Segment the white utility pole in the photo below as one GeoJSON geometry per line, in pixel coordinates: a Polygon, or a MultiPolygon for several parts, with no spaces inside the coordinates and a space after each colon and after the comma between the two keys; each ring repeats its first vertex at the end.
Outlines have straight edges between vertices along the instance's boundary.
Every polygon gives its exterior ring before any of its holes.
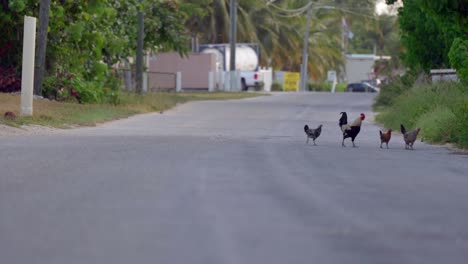
{"type": "Polygon", "coordinates": [[[21,116],[33,116],[33,97],[35,56],[36,30],[36,18],[27,16],[25,16],[24,21],[24,30],[22,68],[21,98],[21,116]]]}
{"type": "Polygon", "coordinates": [[[307,78],[308,80],[307,74],[308,54],[308,50],[309,34],[311,21],[312,9],[312,2],[309,2],[309,5],[307,11],[307,15],[306,28],[305,32],[303,49],[302,56],[301,72],[300,77],[300,91],[306,91],[307,85],[307,78]]]}

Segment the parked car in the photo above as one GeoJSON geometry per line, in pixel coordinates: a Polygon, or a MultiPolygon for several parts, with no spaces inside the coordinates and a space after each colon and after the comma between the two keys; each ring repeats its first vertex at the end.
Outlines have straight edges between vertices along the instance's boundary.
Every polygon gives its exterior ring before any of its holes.
{"type": "Polygon", "coordinates": [[[374,87],[379,87],[381,83],[381,80],[379,79],[371,79],[367,80],[362,80],[361,83],[365,83],[369,84],[374,87]]]}
{"type": "Polygon", "coordinates": [[[352,83],[348,84],[345,90],[347,92],[373,92],[371,93],[379,92],[379,88],[373,86],[367,83],[352,83]]]}

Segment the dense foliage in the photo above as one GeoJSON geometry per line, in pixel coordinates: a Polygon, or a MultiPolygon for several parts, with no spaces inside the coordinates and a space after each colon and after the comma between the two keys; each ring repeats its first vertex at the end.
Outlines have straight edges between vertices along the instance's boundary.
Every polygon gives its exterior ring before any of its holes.
{"type": "MultiPolygon", "coordinates": [[[[397,129],[401,123],[410,128],[418,127],[422,129],[421,136],[428,141],[438,143],[455,143],[462,148],[468,148],[468,91],[466,84],[468,77],[468,41],[467,37],[468,21],[468,2],[461,0],[427,1],[421,0],[403,0],[403,7],[399,9],[399,19],[401,31],[401,41],[405,49],[402,57],[405,64],[410,70],[406,75],[383,87],[375,102],[374,107],[383,112],[377,116],[377,120],[383,122],[387,128],[397,129]],[[443,83],[425,84],[421,77],[416,82],[416,72],[423,70],[427,71],[434,68],[455,67],[462,83],[443,83]]],[[[387,3],[393,3],[397,0],[387,0],[387,3]]]]}
{"type": "Polygon", "coordinates": [[[391,128],[397,131],[399,130],[399,125],[403,124],[410,129],[417,127],[421,127],[421,135],[426,141],[437,143],[456,143],[459,147],[468,148],[468,88],[464,85],[460,83],[439,83],[437,84],[419,84],[412,87],[404,86],[404,90],[401,94],[396,96],[392,102],[382,113],[377,116],[377,120],[383,122],[387,128],[391,128]]]}
{"type": "Polygon", "coordinates": [[[468,39],[456,38],[454,41],[449,53],[449,57],[451,65],[458,70],[457,74],[463,83],[468,83],[468,39]]]}
{"type": "MultiPolygon", "coordinates": [[[[466,45],[466,41],[468,32],[468,2],[461,0],[428,1],[424,0],[403,0],[404,5],[399,11],[399,18],[401,30],[401,41],[406,50],[403,55],[403,59],[406,65],[414,69],[419,68],[427,71],[432,68],[444,68],[452,66],[456,68],[460,71],[464,71],[463,67],[463,63],[452,63],[455,59],[449,59],[449,52],[454,44],[457,44],[456,50],[465,49],[460,47],[460,45],[466,45]],[[462,41],[455,42],[458,37],[462,41]]],[[[392,4],[397,0],[387,0],[387,3],[392,4]]]]}
{"type": "MultiPolygon", "coordinates": [[[[144,41],[145,49],[154,51],[165,50],[179,50],[182,54],[186,51],[188,43],[185,32],[184,21],[187,15],[181,11],[177,1],[168,1],[146,0],[141,2],[137,0],[93,0],[85,1],[63,0],[52,0],[50,14],[46,63],[46,76],[43,93],[48,96],[53,95],[81,94],[79,100],[83,102],[100,102],[115,98],[118,88],[116,77],[111,70],[112,65],[135,54],[136,50],[137,28],[137,14],[140,9],[144,12],[145,20],[145,37],[144,41]]],[[[8,51],[0,55],[0,65],[19,68],[22,44],[22,24],[24,15],[38,16],[39,7],[38,1],[28,0],[7,0],[0,8],[0,23],[4,37],[0,39],[0,47],[10,47],[8,51]]]]}

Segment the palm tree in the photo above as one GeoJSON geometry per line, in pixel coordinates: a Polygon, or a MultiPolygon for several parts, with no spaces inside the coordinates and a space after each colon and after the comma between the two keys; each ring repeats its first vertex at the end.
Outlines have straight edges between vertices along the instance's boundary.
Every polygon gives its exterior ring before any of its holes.
{"type": "MultiPolygon", "coordinates": [[[[261,64],[266,65],[272,65],[277,69],[296,71],[300,69],[303,38],[305,27],[305,14],[300,12],[295,13],[289,12],[281,12],[281,10],[293,10],[304,6],[309,2],[305,0],[291,0],[275,1],[276,9],[262,0],[238,0],[238,33],[237,38],[239,42],[254,42],[259,44],[261,51],[261,64]]],[[[318,10],[314,15],[309,42],[309,75],[316,79],[324,78],[328,69],[336,69],[343,61],[340,50],[340,34],[341,16],[339,12],[328,10],[318,10]]],[[[187,0],[184,2],[191,5],[199,5],[205,14],[192,16],[188,20],[187,26],[193,35],[197,35],[203,42],[212,43],[228,43],[229,25],[229,0],[207,0],[203,1],[187,0]]]]}

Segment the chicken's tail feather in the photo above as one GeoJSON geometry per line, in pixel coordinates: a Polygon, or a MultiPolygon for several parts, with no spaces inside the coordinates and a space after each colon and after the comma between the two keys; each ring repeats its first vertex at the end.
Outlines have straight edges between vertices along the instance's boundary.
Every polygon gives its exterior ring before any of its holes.
{"type": "Polygon", "coordinates": [[[406,133],[406,130],[404,126],[402,125],[404,124],[400,124],[401,133],[404,134],[406,133]]]}
{"type": "Polygon", "coordinates": [[[380,131],[379,129],[380,137],[384,136],[383,135],[382,131],[380,131]]]}
{"type": "Polygon", "coordinates": [[[344,112],[339,113],[341,114],[341,118],[339,120],[339,126],[340,128],[344,125],[348,124],[347,119],[347,114],[348,113],[344,112]]]}
{"type": "Polygon", "coordinates": [[[305,130],[306,134],[309,129],[308,125],[305,125],[304,128],[304,132],[305,130]]]}

